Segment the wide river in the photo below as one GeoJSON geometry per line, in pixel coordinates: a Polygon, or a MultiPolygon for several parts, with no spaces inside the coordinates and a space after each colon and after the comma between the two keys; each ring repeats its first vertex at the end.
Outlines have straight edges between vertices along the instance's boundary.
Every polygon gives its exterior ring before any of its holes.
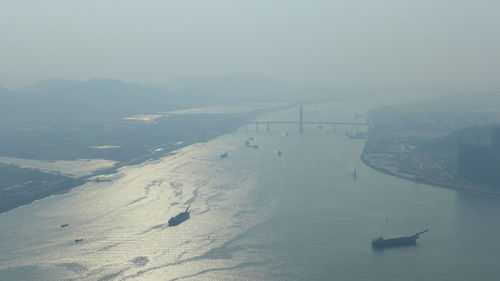
{"type": "MultiPolygon", "coordinates": [[[[50,197],[0,215],[0,280],[308,280],[500,280],[500,199],[414,183],[380,173],[362,164],[359,159],[364,140],[352,140],[345,137],[345,127],[306,127],[303,135],[297,134],[297,128],[272,126],[269,133],[262,125],[257,133],[254,127],[219,137],[208,142],[186,147],[163,159],[121,169],[106,182],[91,182],[74,189],[69,193],[50,197]],[[369,246],[372,238],[408,235],[429,228],[429,232],[422,235],[416,246],[375,251],[369,246]],[[168,227],[167,220],[189,206],[191,211],[191,219],[175,227],[168,227]],[[260,149],[247,148],[243,144],[252,137],[260,149]],[[229,152],[229,158],[220,159],[219,154],[229,152]],[[351,174],[355,168],[358,176],[356,181],[351,174]]],[[[304,114],[306,121],[321,120],[344,121],[353,120],[356,113],[363,114],[374,106],[369,103],[307,105],[304,114]]],[[[261,120],[298,120],[297,108],[264,115],[261,120]]]]}

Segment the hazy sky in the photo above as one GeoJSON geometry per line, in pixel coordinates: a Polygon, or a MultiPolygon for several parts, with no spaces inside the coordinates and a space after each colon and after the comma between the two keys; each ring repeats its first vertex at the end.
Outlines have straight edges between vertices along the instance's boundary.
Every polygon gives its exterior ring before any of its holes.
{"type": "Polygon", "coordinates": [[[189,76],[239,74],[265,74],[294,84],[315,85],[336,89],[340,87],[381,89],[423,87],[500,89],[500,0],[327,0],[323,1],[265,0],[150,0],[146,1],[68,0],[0,0],[0,86],[15,88],[40,80],[51,78],[85,79],[92,78],[112,78],[141,83],[161,83],[175,77],[189,76]]]}

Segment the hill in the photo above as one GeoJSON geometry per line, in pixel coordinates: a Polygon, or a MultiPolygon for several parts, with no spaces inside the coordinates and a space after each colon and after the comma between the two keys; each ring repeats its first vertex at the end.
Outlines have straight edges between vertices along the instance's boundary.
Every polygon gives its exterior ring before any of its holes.
{"type": "Polygon", "coordinates": [[[218,77],[190,77],[175,79],[157,87],[132,83],[128,83],[113,79],[94,79],[83,81],[57,79],[38,82],[15,91],[0,89],[0,97],[3,101],[0,105],[0,117],[7,122],[64,124],[73,123],[96,123],[115,120],[134,115],[143,114],[151,114],[178,109],[228,104],[270,102],[298,96],[299,91],[278,80],[262,76],[222,76],[218,77]]]}
{"type": "Polygon", "coordinates": [[[17,93],[13,93],[9,96],[8,105],[4,104],[0,105],[2,116],[6,120],[30,123],[34,121],[55,124],[76,122],[91,123],[120,119],[124,117],[136,114],[144,114],[172,109],[179,105],[172,104],[172,95],[165,90],[156,87],[146,86],[109,79],[93,79],[88,81],[54,80],[43,81],[21,89],[17,93]]]}

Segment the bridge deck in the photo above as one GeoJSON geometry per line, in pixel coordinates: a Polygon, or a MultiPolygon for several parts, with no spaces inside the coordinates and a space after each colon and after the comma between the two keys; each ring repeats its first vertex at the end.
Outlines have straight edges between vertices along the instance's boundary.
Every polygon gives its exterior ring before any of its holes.
{"type": "Polygon", "coordinates": [[[305,125],[309,124],[320,125],[353,125],[366,126],[370,126],[371,124],[370,123],[354,122],[338,122],[318,121],[302,121],[304,122],[296,121],[255,121],[251,122],[247,122],[246,124],[295,124],[300,125],[301,123],[305,125]]]}

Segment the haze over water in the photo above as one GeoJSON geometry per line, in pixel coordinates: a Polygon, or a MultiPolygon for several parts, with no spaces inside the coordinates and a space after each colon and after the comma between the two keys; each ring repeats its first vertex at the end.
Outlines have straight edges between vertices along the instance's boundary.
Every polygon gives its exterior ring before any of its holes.
{"type": "MultiPolygon", "coordinates": [[[[499,275],[500,244],[496,242],[500,234],[500,199],[414,183],[380,173],[363,165],[359,159],[364,140],[351,140],[346,137],[344,127],[306,127],[303,135],[298,134],[296,126],[276,127],[271,132],[239,131],[207,142],[186,147],[174,154],[160,160],[120,169],[111,182],[92,182],[63,195],[56,195],[0,215],[0,280],[473,280],[480,276],[482,280],[497,280],[499,275]],[[372,238],[409,235],[427,228],[431,229],[418,240],[417,246],[379,251],[372,250],[370,243],[372,238]],[[167,227],[166,221],[191,205],[191,218],[177,227],[167,227]],[[246,148],[243,143],[251,137],[260,149],[246,148]],[[229,152],[229,158],[220,159],[219,154],[229,152]],[[351,173],[357,168],[358,179],[354,180],[351,173]],[[74,239],[85,239],[75,244],[74,239]],[[279,149],[283,156],[276,156],[279,149]],[[66,222],[68,227],[60,228],[66,222]]],[[[369,103],[355,104],[337,104],[305,106],[305,120],[351,121],[356,113],[363,114],[375,106],[369,103]]],[[[297,120],[297,108],[264,115],[260,120],[297,120]]]]}

